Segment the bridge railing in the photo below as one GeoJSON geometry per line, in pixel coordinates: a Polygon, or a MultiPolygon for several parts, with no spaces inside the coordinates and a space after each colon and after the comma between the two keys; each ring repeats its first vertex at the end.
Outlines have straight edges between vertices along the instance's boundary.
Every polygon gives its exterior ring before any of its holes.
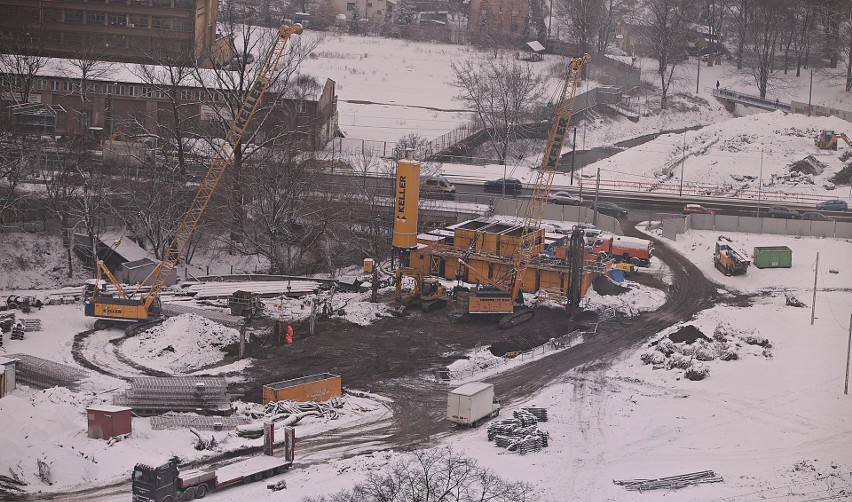
{"type": "Polygon", "coordinates": [[[730,100],[767,109],[774,110],[791,111],[791,104],[778,101],[777,99],[772,100],[731,90],[724,88],[719,89],[711,89],[713,97],[730,100]]]}

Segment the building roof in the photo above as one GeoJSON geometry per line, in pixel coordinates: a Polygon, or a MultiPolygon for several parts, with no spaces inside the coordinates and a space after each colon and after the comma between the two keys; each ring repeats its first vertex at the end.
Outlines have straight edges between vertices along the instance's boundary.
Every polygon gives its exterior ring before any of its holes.
{"type": "Polygon", "coordinates": [[[96,405],[87,407],[87,411],[97,411],[109,413],[115,413],[128,411],[128,412],[132,409],[129,407],[123,406],[109,405],[103,404],[101,405],[96,405]]]}
{"type": "Polygon", "coordinates": [[[532,42],[527,42],[524,46],[524,48],[532,51],[537,53],[544,52],[545,48],[542,44],[537,41],[530,41],[532,42]]]}

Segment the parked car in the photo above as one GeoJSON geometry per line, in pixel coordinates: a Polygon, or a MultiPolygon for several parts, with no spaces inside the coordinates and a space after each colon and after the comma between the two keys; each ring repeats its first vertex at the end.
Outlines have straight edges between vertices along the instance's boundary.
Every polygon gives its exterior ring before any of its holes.
{"type": "Polygon", "coordinates": [[[582,204],[582,199],[579,197],[568,192],[561,191],[551,194],[549,199],[551,203],[562,205],[571,205],[578,206],[582,204]]]}
{"type": "Polygon", "coordinates": [[[687,204],[684,208],[682,212],[684,215],[693,214],[703,214],[714,215],[715,211],[711,209],[702,206],[698,204],[687,204]]]}
{"type": "MultiPolygon", "coordinates": [[[[597,205],[599,213],[618,218],[628,218],[628,210],[614,203],[605,201],[599,201],[597,205]]],[[[594,208],[594,201],[584,201],[583,205],[594,208]]]]}
{"type": "Polygon", "coordinates": [[[521,192],[522,188],[522,184],[520,180],[513,178],[501,178],[499,179],[485,182],[484,187],[484,192],[503,194],[505,186],[505,193],[515,195],[521,192]]]}
{"type": "Polygon", "coordinates": [[[813,211],[809,211],[807,212],[803,212],[801,216],[801,220],[822,221],[830,221],[827,217],[821,213],[813,211]]]}
{"type": "Polygon", "coordinates": [[[834,199],[820,202],[816,205],[816,209],[823,210],[845,211],[848,210],[848,205],[846,201],[839,199],[834,199]]]}
{"type": "Polygon", "coordinates": [[[802,217],[798,211],[782,206],[773,206],[769,208],[769,213],[770,217],[776,218],[795,219],[799,219],[802,217]]]}

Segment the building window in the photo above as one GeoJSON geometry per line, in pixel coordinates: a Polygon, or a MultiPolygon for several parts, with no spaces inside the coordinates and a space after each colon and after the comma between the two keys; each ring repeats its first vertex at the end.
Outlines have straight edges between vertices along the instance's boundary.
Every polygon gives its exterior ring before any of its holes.
{"type": "Polygon", "coordinates": [[[137,96],[138,94],[138,90],[137,86],[128,86],[128,96],[137,96]]]}
{"type": "Polygon", "coordinates": [[[382,15],[382,10],[377,10],[376,13],[377,17],[378,16],[382,15]]]}
{"type": "Polygon", "coordinates": [[[163,99],[164,97],[164,95],[162,91],[161,90],[157,90],[155,93],[155,97],[159,99],[163,99]]]}
{"type": "Polygon", "coordinates": [[[109,24],[112,26],[119,26],[123,27],[127,25],[127,16],[122,14],[109,14],[109,24]]]}
{"type": "Polygon", "coordinates": [[[347,3],[347,11],[355,11],[355,3],[347,3]]]}
{"type": "Polygon", "coordinates": [[[84,15],[84,11],[77,9],[66,9],[65,12],[64,22],[74,24],[81,24],[83,20],[84,15]]]}
{"type": "Polygon", "coordinates": [[[193,0],[175,0],[175,8],[190,9],[194,9],[195,7],[195,1],[193,0]]]}
{"type": "Polygon", "coordinates": [[[192,94],[193,94],[191,90],[181,90],[180,93],[180,97],[182,102],[187,102],[192,101],[192,94]]]}
{"type": "Polygon", "coordinates": [[[74,86],[73,82],[69,81],[64,81],[62,85],[62,88],[64,92],[73,92],[74,88],[74,86]]]}
{"type": "Polygon", "coordinates": [[[204,91],[199,90],[199,91],[196,92],[196,99],[199,103],[200,102],[204,101],[204,91]]]}
{"type": "Polygon", "coordinates": [[[51,81],[51,90],[54,91],[59,91],[60,89],[60,81],[56,80],[52,80],[54,81],[51,81]]]}
{"type": "Polygon", "coordinates": [[[297,113],[306,113],[307,110],[305,101],[301,100],[297,102],[297,113]]]}
{"type": "Polygon", "coordinates": [[[115,86],[115,91],[116,95],[122,96],[126,95],[126,86],[124,85],[119,85],[115,86]]]}
{"type": "Polygon", "coordinates": [[[145,15],[137,15],[135,14],[130,16],[129,21],[129,27],[134,28],[140,28],[147,29],[149,24],[149,16],[145,15]]]}
{"type": "Polygon", "coordinates": [[[368,2],[367,5],[367,7],[372,7],[372,3],[370,2],[368,2]]]}
{"type": "Polygon", "coordinates": [[[105,24],[105,15],[103,12],[93,11],[86,11],[86,24],[90,24],[103,25],[105,24]]]}
{"type": "Polygon", "coordinates": [[[45,8],[43,11],[43,22],[61,22],[62,18],[62,10],[55,8],[45,8]]]}
{"type": "Polygon", "coordinates": [[[150,98],[152,95],[152,88],[150,87],[142,87],[142,96],[145,97],[150,98]]]}
{"type": "Polygon", "coordinates": [[[158,7],[172,7],[172,0],[153,0],[153,6],[158,7]]]}
{"type": "Polygon", "coordinates": [[[151,28],[155,30],[167,30],[171,29],[171,18],[167,17],[153,16],[151,18],[151,28]]]}

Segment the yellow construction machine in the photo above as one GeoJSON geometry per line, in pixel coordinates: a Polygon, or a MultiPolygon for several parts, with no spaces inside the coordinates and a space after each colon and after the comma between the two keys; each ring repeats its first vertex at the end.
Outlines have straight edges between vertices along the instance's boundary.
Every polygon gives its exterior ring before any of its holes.
{"type": "MultiPolygon", "coordinates": [[[[297,23],[290,26],[281,26],[276,40],[265,57],[255,79],[249,88],[238,113],[228,131],[193,199],[163,256],[162,260],[145,281],[133,293],[128,293],[100,260],[97,265],[96,280],[86,286],[84,310],[86,316],[97,317],[96,328],[117,324],[141,323],[159,316],[159,294],[177,264],[212,197],[225,171],[231,163],[234,152],[255,113],[258,109],[269,86],[275,80],[290,36],[303,33],[303,26],[297,23]],[[101,274],[108,279],[115,289],[115,293],[108,294],[102,286],[101,274]]],[[[132,324],[127,329],[132,331],[132,324]]]]}
{"type": "Polygon", "coordinates": [[[418,271],[410,267],[399,267],[396,271],[396,295],[397,301],[402,301],[402,283],[403,277],[408,277],[414,280],[415,284],[410,291],[411,298],[421,303],[421,308],[423,312],[429,312],[446,306],[446,289],[441,283],[437,277],[431,276],[424,276],[418,271]]]}
{"type": "Polygon", "coordinates": [[[713,259],[715,266],[724,274],[727,276],[745,274],[751,261],[747,259],[744,254],[727,243],[720,241],[716,243],[713,259]]]}
{"type": "Polygon", "coordinates": [[[815,145],[820,149],[829,150],[837,150],[838,139],[844,140],[848,145],[852,146],[852,143],[845,133],[835,133],[835,131],[829,130],[823,130],[814,140],[815,145]]]}

